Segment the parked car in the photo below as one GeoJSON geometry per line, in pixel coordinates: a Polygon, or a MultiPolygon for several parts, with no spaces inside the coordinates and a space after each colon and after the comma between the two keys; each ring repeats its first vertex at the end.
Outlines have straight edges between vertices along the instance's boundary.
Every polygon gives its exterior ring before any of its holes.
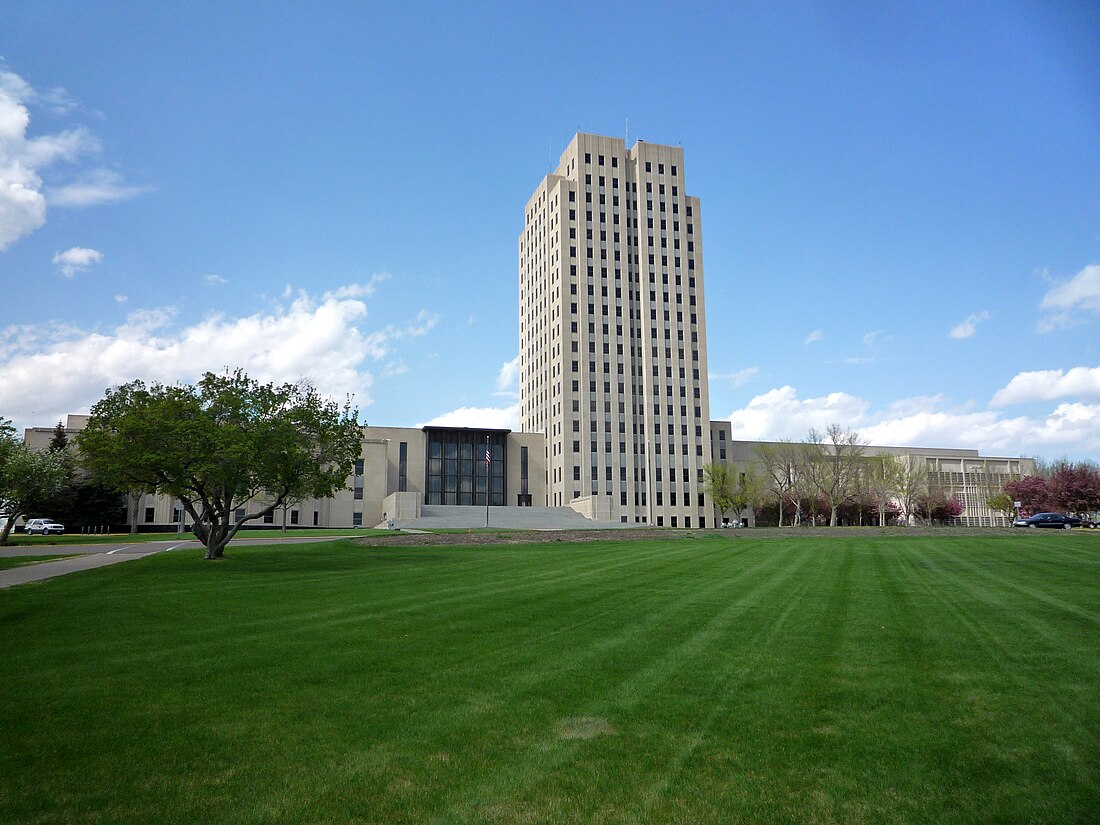
{"type": "Polygon", "coordinates": [[[1032,528],[1049,528],[1069,529],[1082,526],[1082,520],[1074,516],[1056,513],[1038,513],[1029,518],[1016,521],[1013,525],[1032,528]]]}
{"type": "Polygon", "coordinates": [[[1095,529],[1100,528],[1100,521],[1092,519],[1086,518],[1082,520],[1081,526],[1084,528],[1095,529]]]}
{"type": "Polygon", "coordinates": [[[32,519],[27,522],[25,528],[25,533],[29,535],[39,534],[44,535],[54,534],[59,535],[64,534],[65,530],[64,525],[51,519],[40,519],[32,519]]]}

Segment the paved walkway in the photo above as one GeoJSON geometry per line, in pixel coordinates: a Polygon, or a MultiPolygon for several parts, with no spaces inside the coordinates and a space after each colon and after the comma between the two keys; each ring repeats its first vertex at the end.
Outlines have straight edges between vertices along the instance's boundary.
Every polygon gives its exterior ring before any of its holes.
{"type": "MultiPolygon", "coordinates": [[[[0,556],[5,557],[67,554],[73,557],[15,568],[0,570],[0,589],[77,572],[93,569],[176,549],[195,549],[202,546],[197,540],[154,541],[129,544],[123,543],[106,543],[101,545],[59,546],[44,545],[0,549],[0,556]]],[[[329,541],[344,537],[336,536],[317,537],[238,539],[230,542],[230,548],[237,546],[310,543],[329,541]]]]}
{"type": "Polygon", "coordinates": [[[149,550],[145,552],[109,555],[110,554],[94,552],[69,558],[8,569],[0,571],[0,589],[31,582],[119,563],[153,554],[159,550],[149,550]]]}

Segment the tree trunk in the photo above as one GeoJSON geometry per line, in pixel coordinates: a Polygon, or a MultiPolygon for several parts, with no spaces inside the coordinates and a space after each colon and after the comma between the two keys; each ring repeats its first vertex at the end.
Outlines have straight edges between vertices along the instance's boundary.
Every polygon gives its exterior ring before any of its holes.
{"type": "Polygon", "coordinates": [[[837,515],[838,507],[835,505],[831,505],[830,512],[830,520],[829,527],[837,527],[837,515]]]}
{"type": "Polygon", "coordinates": [[[8,517],[0,533],[0,546],[6,546],[11,532],[14,528],[14,524],[16,520],[21,514],[19,513],[11,513],[8,517]]]}
{"type": "Polygon", "coordinates": [[[137,519],[143,494],[127,493],[127,505],[129,514],[130,528],[130,533],[135,535],[138,531],[138,524],[137,519]]]}
{"type": "Polygon", "coordinates": [[[779,496],[778,511],[778,526],[781,528],[783,525],[783,506],[784,500],[782,495],[779,496]]]}

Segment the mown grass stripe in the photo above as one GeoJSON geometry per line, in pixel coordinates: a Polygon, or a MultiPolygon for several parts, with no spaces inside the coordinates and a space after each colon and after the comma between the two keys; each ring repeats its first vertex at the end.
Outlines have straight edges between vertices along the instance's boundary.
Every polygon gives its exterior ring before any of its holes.
{"type": "Polygon", "coordinates": [[[679,542],[379,551],[350,545],[249,550],[219,566],[181,557],[0,593],[0,821],[421,822],[874,822],[1086,821],[1100,806],[1100,709],[1094,624],[1066,607],[1094,613],[1100,597],[1089,542],[1039,536],[873,535],[853,531],[822,541],[791,535],[757,542],[748,535],[679,542]],[[1036,589],[1059,604],[1018,591],[1036,589]]]}

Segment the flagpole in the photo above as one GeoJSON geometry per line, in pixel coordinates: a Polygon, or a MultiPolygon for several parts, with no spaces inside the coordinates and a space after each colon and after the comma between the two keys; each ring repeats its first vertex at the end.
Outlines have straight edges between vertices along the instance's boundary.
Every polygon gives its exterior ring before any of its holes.
{"type": "Polygon", "coordinates": [[[490,437],[486,434],[486,459],[485,463],[486,469],[486,517],[485,526],[489,528],[489,507],[491,482],[490,471],[491,462],[490,443],[490,437]]]}

